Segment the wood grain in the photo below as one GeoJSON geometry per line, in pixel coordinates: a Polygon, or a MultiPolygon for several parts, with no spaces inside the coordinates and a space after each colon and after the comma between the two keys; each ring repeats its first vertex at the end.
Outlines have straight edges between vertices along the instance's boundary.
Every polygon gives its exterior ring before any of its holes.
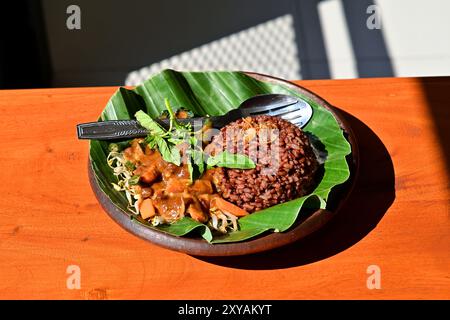
{"type": "Polygon", "coordinates": [[[75,124],[95,120],[115,88],[85,88],[0,91],[2,153],[0,159],[4,167],[0,189],[0,298],[13,299],[51,298],[66,299],[317,299],[325,298],[376,299],[400,298],[405,299],[450,299],[450,194],[449,189],[450,155],[450,78],[399,79],[385,79],[302,81],[297,83],[315,92],[345,112],[361,142],[361,176],[344,213],[318,234],[275,252],[235,259],[202,259],[156,247],[131,235],[119,227],[102,211],[90,188],[86,171],[87,142],[76,140],[75,124]],[[368,290],[366,284],[368,266],[374,264],[381,268],[381,290],[368,290]],[[69,290],[66,286],[68,265],[78,265],[81,270],[81,290],[69,290]]]}

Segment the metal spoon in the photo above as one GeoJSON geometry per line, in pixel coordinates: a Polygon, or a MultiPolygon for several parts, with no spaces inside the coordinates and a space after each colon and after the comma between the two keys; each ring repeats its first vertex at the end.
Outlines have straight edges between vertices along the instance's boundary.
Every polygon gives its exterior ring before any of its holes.
{"type": "MultiPolygon", "coordinates": [[[[220,128],[231,122],[244,117],[260,115],[278,116],[293,123],[301,128],[305,126],[311,118],[313,113],[312,107],[305,101],[299,98],[287,95],[279,94],[266,94],[254,96],[241,103],[238,108],[232,110],[226,114],[221,116],[201,117],[196,117],[184,119],[178,119],[178,121],[184,123],[188,122],[194,125],[202,124],[207,120],[212,122],[213,127],[220,128]]],[[[146,136],[149,132],[144,128],[135,120],[113,120],[107,121],[96,122],[77,124],[78,139],[85,139],[108,140],[137,138],[146,136]]],[[[169,122],[168,118],[163,120],[157,120],[163,127],[168,127],[169,122]]]]}

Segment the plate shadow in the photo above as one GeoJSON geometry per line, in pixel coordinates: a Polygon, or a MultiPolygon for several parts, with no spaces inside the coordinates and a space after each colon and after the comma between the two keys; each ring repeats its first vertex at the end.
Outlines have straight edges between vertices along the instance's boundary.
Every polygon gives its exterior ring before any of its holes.
{"type": "Polygon", "coordinates": [[[220,257],[206,257],[192,256],[195,258],[213,264],[239,269],[262,270],[281,269],[304,265],[325,259],[345,250],[358,242],[374,229],[392,204],[395,198],[395,177],[393,164],[387,149],[377,135],[365,124],[353,116],[337,108],[340,113],[350,125],[357,140],[360,152],[359,169],[353,190],[335,217],[320,230],[296,242],[284,247],[261,253],[244,256],[220,257]]]}

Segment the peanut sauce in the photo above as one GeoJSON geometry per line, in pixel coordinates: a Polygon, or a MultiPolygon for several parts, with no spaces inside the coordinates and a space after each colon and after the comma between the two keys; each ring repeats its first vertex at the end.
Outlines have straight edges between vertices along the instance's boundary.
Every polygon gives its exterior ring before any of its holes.
{"type": "Polygon", "coordinates": [[[159,151],[142,145],[143,139],[134,139],[130,147],[123,151],[126,160],[131,162],[135,167],[133,174],[139,176],[139,184],[135,186],[135,190],[141,197],[141,204],[145,202],[145,213],[143,209],[144,205],[141,205],[141,214],[143,218],[149,218],[153,215],[158,214],[166,221],[170,223],[180,219],[187,214],[195,220],[203,223],[209,220],[208,212],[210,200],[217,195],[212,182],[214,169],[209,169],[198,179],[191,183],[188,165],[184,163],[180,166],[164,161],[159,151]]]}

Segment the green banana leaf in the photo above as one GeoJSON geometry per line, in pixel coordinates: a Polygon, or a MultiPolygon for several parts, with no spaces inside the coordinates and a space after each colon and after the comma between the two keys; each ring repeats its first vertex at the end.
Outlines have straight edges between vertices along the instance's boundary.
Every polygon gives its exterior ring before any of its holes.
{"type": "Polygon", "coordinates": [[[197,115],[222,115],[235,108],[246,99],[259,94],[272,93],[281,93],[301,97],[313,107],[313,117],[303,130],[320,142],[326,152],[326,158],[323,165],[323,177],[313,192],[306,196],[262,210],[239,219],[239,230],[220,236],[214,235],[207,226],[187,217],[173,224],[155,227],[127,210],[128,203],[124,193],[114,190],[111,183],[117,181],[106,161],[108,150],[108,142],[92,140],[90,144],[90,158],[92,167],[101,190],[110,198],[115,205],[126,213],[137,223],[177,236],[196,233],[211,243],[221,243],[243,241],[268,231],[281,232],[288,230],[296,221],[303,208],[317,209],[326,207],[328,197],[333,187],[343,183],[349,178],[350,173],[346,158],[351,152],[351,148],[332,113],[312,100],[283,85],[259,81],[241,72],[179,72],[171,70],[165,70],[150,78],[141,85],[132,90],[121,88],[112,96],[101,115],[100,120],[132,119],[138,110],[142,110],[154,117],[158,116],[165,108],[163,99],[168,98],[173,107],[183,107],[192,111],[197,115]]]}

